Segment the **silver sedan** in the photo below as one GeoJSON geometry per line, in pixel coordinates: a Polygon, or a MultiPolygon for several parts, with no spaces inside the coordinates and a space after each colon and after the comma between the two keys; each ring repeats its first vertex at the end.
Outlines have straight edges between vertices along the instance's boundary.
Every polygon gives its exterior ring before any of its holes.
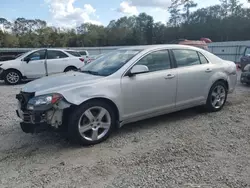
{"type": "Polygon", "coordinates": [[[73,71],[43,78],[29,83],[24,86],[21,91],[16,97],[18,101],[17,115],[22,119],[21,126],[22,130],[27,133],[32,133],[41,131],[48,127],[66,130],[72,140],[84,145],[96,144],[101,142],[108,138],[111,133],[116,127],[120,127],[125,124],[197,106],[204,106],[208,111],[213,112],[221,110],[226,102],[228,93],[233,92],[237,81],[236,66],[233,62],[223,60],[216,56],[204,50],[194,47],[178,45],[157,45],[153,46],[139,46],[127,48],[123,48],[109,53],[101,57],[89,64],[85,66],[79,71],[73,71]]]}

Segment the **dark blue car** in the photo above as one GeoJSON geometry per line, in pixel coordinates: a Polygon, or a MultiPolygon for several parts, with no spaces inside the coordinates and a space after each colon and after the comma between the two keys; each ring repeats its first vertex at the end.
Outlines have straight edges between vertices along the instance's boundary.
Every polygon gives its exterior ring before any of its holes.
{"type": "Polygon", "coordinates": [[[250,47],[247,47],[245,50],[244,54],[241,58],[240,62],[240,66],[241,70],[244,70],[245,66],[249,64],[250,64],[250,47]]]}

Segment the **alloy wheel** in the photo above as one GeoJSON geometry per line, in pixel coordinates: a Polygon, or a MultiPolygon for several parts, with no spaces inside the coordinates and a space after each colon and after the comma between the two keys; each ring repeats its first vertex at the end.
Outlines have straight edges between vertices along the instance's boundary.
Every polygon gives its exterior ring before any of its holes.
{"type": "Polygon", "coordinates": [[[217,109],[221,108],[224,104],[226,97],[226,91],[224,87],[220,85],[219,85],[215,87],[212,93],[211,101],[212,105],[215,109],[217,109]]]}
{"type": "Polygon", "coordinates": [[[111,127],[111,116],[109,112],[104,108],[99,106],[95,106],[88,109],[83,113],[79,120],[78,125],[78,129],[81,136],[85,139],[89,141],[96,141],[102,139],[108,132],[111,127]]]}
{"type": "Polygon", "coordinates": [[[6,78],[9,83],[14,84],[18,83],[20,79],[20,75],[19,77],[18,73],[14,72],[9,72],[8,74],[7,72],[6,78]]]}

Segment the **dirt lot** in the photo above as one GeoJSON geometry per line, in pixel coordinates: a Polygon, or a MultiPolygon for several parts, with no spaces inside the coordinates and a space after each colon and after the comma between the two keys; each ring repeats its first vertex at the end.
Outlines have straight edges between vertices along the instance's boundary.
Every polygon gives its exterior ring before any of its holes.
{"type": "Polygon", "coordinates": [[[192,109],[128,125],[112,135],[108,141],[92,147],[80,147],[69,144],[63,136],[55,133],[44,133],[37,135],[24,134],[19,127],[19,121],[15,114],[16,105],[15,94],[19,92],[20,86],[6,86],[0,83],[0,187],[51,187],[55,188],[70,187],[112,188],[145,187],[153,188],[158,187],[174,188],[178,187],[217,188],[239,188],[250,187],[250,87],[238,85],[236,91],[230,96],[224,109],[217,113],[202,113],[192,109]]]}

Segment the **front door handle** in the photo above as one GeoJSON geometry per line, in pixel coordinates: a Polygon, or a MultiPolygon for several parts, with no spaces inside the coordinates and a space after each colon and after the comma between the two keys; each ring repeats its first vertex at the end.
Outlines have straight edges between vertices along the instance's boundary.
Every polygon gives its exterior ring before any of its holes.
{"type": "Polygon", "coordinates": [[[176,76],[172,74],[168,74],[165,78],[164,76],[165,79],[172,79],[176,76]]]}
{"type": "Polygon", "coordinates": [[[212,72],[212,69],[208,68],[208,70],[207,68],[205,72],[210,73],[208,72],[212,72]]]}

